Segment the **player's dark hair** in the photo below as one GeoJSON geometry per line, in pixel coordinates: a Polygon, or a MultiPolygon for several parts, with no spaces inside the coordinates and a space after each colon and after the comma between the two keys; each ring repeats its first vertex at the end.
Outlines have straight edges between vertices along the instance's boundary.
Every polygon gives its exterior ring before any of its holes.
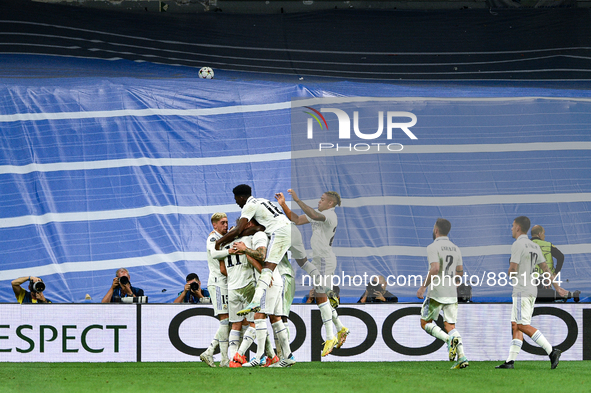
{"type": "Polygon", "coordinates": [[[515,218],[514,222],[520,227],[522,232],[526,235],[531,225],[530,219],[528,217],[524,216],[520,216],[516,218],[515,218]]]}
{"type": "Polygon", "coordinates": [[[234,196],[251,196],[252,194],[252,190],[250,186],[245,184],[242,184],[237,186],[233,189],[234,196]]]}
{"type": "Polygon", "coordinates": [[[186,282],[188,282],[194,279],[197,279],[197,281],[200,281],[198,275],[195,273],[191,273],[189,274],[188,274],[186,278],[186,282]]]}
{"type": "Polygon", "coordinates": [[[446,236],[448,235],[450,230],[451,230],[451,223],[447,219],[439,218],[438,218],[435,225],[436,225],[439,230],[439,232],[442,236],[446,236]]]}

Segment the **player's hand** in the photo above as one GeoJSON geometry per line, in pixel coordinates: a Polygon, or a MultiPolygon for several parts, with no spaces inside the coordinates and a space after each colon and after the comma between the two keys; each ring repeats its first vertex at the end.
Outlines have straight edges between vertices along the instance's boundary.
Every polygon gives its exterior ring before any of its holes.
{"type": "Polygon", "coordinates": [[[215,248],[216,250],[220,250],[221,248],[221,244],[219,240],[218,239],[215,243],[215,248]]]}
{"type": "Polygon", "coordinates": [[[244,242],[235,242],[231,248],[232,249],[236,251],[235,253],[237,254],[241,254],[244,253],[247,248],[244,242]]]}
{"type": "Polygon", "coordinates": [[[418,290],[417,293],[417,297],[420,299],[424,299],[424,294],[426,290],[426,287],[421,286],[418,290]]]}
{"type": "Polygon", "coordinates": [[[285,203],[285,198],[283,194],[283,193],[280,192],[275,194],[275,198],[278,202],[280,205],[284,203],[285,203]]]}
{"type": "Polygon", "coordinates": [[[290,195],[295,202],[299,202],[299,199],[296,193],[293,189],[289,189],[287,190],[290,195]]]}

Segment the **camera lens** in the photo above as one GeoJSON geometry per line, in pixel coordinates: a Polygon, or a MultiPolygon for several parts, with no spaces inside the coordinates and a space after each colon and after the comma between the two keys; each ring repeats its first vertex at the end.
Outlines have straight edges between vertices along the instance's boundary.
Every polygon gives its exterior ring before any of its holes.
{"type": "Polygon", "coordinates": [[[121,285],[125,285],[129,284],[129,278],[127,276],[123,276],[119,278],[119,281],[121,285]]]}
{"type": "Polygon", "coordinates": [[[46,287],[44,283],[40,281],[36,281],[32,286],[33,291],[38,292],[43,292],[45,288],[46,287]]]}
{"type": "Polygon", "coordinates": [[[195,282],[192,282],[190,285],[191,290],[194,291],[198,291],[199,289],[199,283],[195,282]]]}

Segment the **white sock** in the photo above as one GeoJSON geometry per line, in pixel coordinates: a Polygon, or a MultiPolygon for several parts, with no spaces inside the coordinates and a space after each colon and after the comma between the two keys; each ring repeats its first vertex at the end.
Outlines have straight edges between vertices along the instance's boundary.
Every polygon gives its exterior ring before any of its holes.
{"type": "MultiPolygon", "coordinates": [[[[268,288],[272,281],[272,277],[273,273],[270,269],[264,268],[261,272],[259,279],[256,286],[255,293],[252,300],[253,303],[259,303],[264,293],[268,288]]],[[[256,325],[256,320],[255,323],[256,325]]]]}
{"type": "Polygon", "coordinates": [[[267,332],[267,335],[265,343],[265,352],[269,359],[273,359],[276,356],[275,351],[272,344],[271,343],[270,336],[267,332]]]}
{"type": "Polygon", "coordinates": [[[287,337],[287,329],[281,320],[272,324],[272,327],[275,335],[278,339],[284,359],[288,358],[291,354],[290,344],[287,337]]]}
{"type": "Polygon", "coordinates": [[[231,330],[229,336],[229,358],[231,361],[238,350],[240,343],[240,337],[241,331],[239,330],[231,330]]]}
{"type": "Polygon", "coordinates": [[[552,351],[552,346],[541,332],[541,331],[537,330],[531,337],[533,341],[534,341],[547,352],[549,356],[552,351]]]}
{"type": "Polygon", "coordinates": [[[219,345],[219,337],[220,329],[219,327],[214,337],[214,338],[207,349],[206,349],[205,353],[210,356],[213,356],[213,354],[215,350],[219,345]]]}
{"type": "Polygon", "coordinates": [[[248,326],[246,331],[244,334],[243,339],[241,343],[237,353],[241,355],[242,357],[251,346],[255,340],[256,335],[256,331],[254,327],[248,326]]]}
{"type": "Polygon", "coordinates": [[[282,361],[283,357],[283,354],[281,350],[281,346],[279,342],[279,340],[276,334],[274,334],[274,341],[277,354],[282,361]]]}
{"type": "Polygon", "coordinates": [[[323,283],[323,278],[320,273],[316,266],[311,263],[309,261],[305,262],[303,266],[301,266],[303,270],[307,272],[308,274],[312,279],[312,283],[315,288],[324,288],[323,283]]]}
{"type": "Polygon", "coordinates": [[[523,343],[523,340],[513,339],[511,343],[511,346],[509,352],[509,356],[506,361],[507,363],[511,361],[514,361],[519,353],[523,343]]]}
{"type": "Polygon", "coordinates": [[[268,334],[267,323],[266,319],[255,319],[256,335],[256,339],[257,349],[256,356],[255,354],[256,359],[260,360],[264,354],[265,348],[265,342],[268,334]]]}
{"type": "Polygon", "coordinates": [[[448,333],[449,336],[456,337],[459,339],[459,344],[458,342],[457,349],[458,359],[459,359],[465,356],[463,348],[463,343],[462,338],[459,332],[455,329],[454,329],[448,333]]]}
{"type": "Polygon", "coordinates": [[[337,310],[333,308],[332,311],[332,320],[335,327],[337,333],[343,329],[344,327],[340,320],[337,310]]]}
{"type": "Polygon", "coordinates": [[[229,334],[230,330],[229,319],[225,318],[227,319],[220,321],[220,325],[219,332],[220,332],[219,339],[219,343],[221,355],[222,360],[228,359],[229,334]]]}
{"type": "Polygon", "coordinates": [[[435,322],[429,322],[425,327],[425,331],[431,335],[445,342],[447,342],[449,338],[448,334],[443,331],[439,326],[437,326],[435,322]]]}
{"type": "Polygon", "coordinates": [[[332,308],[329,302],[327,301],[319,305],[320,312],[324,327],[325,327],[326,339],[330,340],[334,339],[334,328],[332,318],[332,308]]]}

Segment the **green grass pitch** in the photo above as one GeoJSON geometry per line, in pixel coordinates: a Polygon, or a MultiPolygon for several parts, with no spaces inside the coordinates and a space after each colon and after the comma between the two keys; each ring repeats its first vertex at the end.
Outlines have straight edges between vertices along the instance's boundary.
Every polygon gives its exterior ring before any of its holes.
{"type": "Polygon", "coordinates": [[[186,363],[1,363],[0,368],[0,392],[29,392],[40,391],[44,393],[65,392],[69,393],[132,392],[136,393],[157,392],[241,392],[314,392],[331,393],[360,392],[431,392],[436,391],[463,392],[591,392],[591,361],[562,361],[556,370],[550,370],[550,361],[517,361],[515,370],[495,370],[495,366],[502,362],[471,362],[468,368],[461,370],[450,370],[451,362],[410,362],[319,362],[299,363],[290,368],[282,369],[232,369],[210,368],[200,362],[186,363]]]}

